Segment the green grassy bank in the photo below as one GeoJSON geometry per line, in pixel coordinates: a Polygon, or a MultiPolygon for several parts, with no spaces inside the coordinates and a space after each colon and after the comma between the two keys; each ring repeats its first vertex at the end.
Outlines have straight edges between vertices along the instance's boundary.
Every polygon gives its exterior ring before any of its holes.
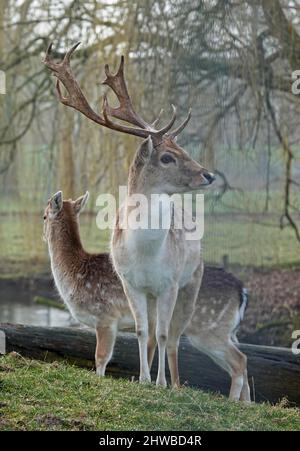
{"type": "Polygon", "coordinates": [[[109,378],[99,379],[90,371],[55,362],[51,364],[25,359],[18,355],[12,354],[0,358],[0,430],[156,430],[300,430],[300,411],[295,408],[287,408],[284,404],[273,406],[265,404],[255,405],[247,405],[231,402],[220,396],[206,393],[190,388],[183,388],[176,390],[158,388],[151,385],[140,385],[134,382],[109,378]]]}

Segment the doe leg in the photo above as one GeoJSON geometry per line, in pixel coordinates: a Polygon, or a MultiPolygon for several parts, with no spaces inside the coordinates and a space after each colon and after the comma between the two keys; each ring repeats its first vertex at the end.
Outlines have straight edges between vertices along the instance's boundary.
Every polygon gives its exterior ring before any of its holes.
{"type": "Polygon", "coordinates": [[[103,326],[97,326],[96,331],[96,342],[97,340],[96,347],[95,356],[96,374],[99,376],[104,376],[105,374],[106,367],[112,356],[114,346],[116,338],[117,332],[117,323],[110,324],[112,325],[101,327],[103,326]]]}
{"type": "Polygon", "coordinates": [[[231,342],[229,342],[228,350],[227,355],[228,362],[231,368],[231,379],[232,377],[229,399],[237,401],[245,396],[247,401],[250,401],[250,391],[248,383],[247,374],[247,359],[245,355],[231,342]]]}
{"type": "Polygon", "coordinates": [[[246,401],[250,401],[250,392],[247,377],[247,357],[232,343],[231,339],[226,338],[222,339],[216,337],[216,330],[213,329],[204,333],[192,334],[188,333],[188,337],[192,344],[195,347],[210,357],[215,363],[226,371],[231,376],[231,384],[229,396],[229,399],[236,401],[242,399],[246,401]]]}

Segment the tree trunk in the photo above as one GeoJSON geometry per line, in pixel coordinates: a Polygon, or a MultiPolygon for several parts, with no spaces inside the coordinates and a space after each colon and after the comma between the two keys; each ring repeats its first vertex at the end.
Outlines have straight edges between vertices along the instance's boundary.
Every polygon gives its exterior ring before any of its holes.
{"type": "MultiPolygon", "coordinates": [[[[0,328],[6,335],[6,348],[7,352],[15,351],[27,357],[50,360],[65,359],[78,365],[91,368],[94,364],[95,334],[88,330],[65,328],[53,328],[6,324],[0,324],[0,328]]],[[[294,404],[300,405],[300,357],[293,354],[290,349],[242,344],[240,348],[248,357],[248,366],[249,382],[254,394],[253,398],[257,401],[279,402],[284,397],[294,404]]],[[[230,380],[229,376],[209,359],[189,344],[188,340],[182,337],[179,353],[181,383],[207,390],[217,391],[227,395],[229,392],[230,380]]],[[[138,378],[139,365],[137,341],[134,334],[124,333],[118,335],[113,357],[107,369],[107,374],[119,377],[130,377],[138,378]]],[[[157,374],[157,362],[155,358],[152,374],[157,374]]]]}

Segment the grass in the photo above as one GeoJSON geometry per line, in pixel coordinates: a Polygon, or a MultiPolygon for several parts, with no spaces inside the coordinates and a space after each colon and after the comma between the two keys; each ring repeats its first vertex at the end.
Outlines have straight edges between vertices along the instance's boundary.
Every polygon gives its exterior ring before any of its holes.
{"type": "Polygon", "coordinates": [[[300,245],[295,238],[293,231],[289,228],[281,231],[276,221],[277,220],[272,218],[263,223],[256,222],[255,217],[245,215],[242,217],[223,217],[220,215],[207,217],[203,243],[205,261],[218,264],[222,261],[222,257],[226,254],[228,255],[230,264],[235,265],[261,267],[272,267],[291,268],[299,266],[300,262],[299,255],[300,249],[300,245]]]}
{"type": "Polygon", "coordinates": [[[14,353],[0,358],[0,430],[149,430],[153,431],[166,430],[295,430],[300,430],[300,411],[295,408],[288,408],[281,405],[273,406],[265,404],[255,405],[246,405],[232,402],[220,396],[185,387],[178,390],[164,389],[149,385],[142,385],[126,380],[108,378],[98,379],[93,372],[68,365],[64,363],[47,363],[25,359],[14,353]]]}

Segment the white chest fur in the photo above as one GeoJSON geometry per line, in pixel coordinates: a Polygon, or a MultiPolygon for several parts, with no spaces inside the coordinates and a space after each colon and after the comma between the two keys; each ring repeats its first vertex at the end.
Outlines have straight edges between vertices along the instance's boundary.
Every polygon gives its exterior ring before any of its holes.
{"type": "Polygon", "coordinates": [[[188,283],[199,264],[200,254],[200,242],[191,242],[182,248],[176,246],[176,243],[170,242],[169,231],[154,231],[143,230],[139,231],[125,231],[129,234],[124,241],[121,253],[123,258],[117,259],[117,268],[122,278],[123,278],[134,287],[156,296],[162,293],[177,280],[180,288],[188,283]]]}
{"type": "Polygon", "coordinates": [[[124,252],[131,257],[127,259],[126,264],[122,266],[121,272],[128,282],[135,287],[143,290],[156,296],[167,288],[172,281],[175,272],[171,265],[167,265],[166,252],[166,247],[165,242],[167,237],[168,231],[163,230],[137,230],[135,231],[127,231],[128,236],[124,244],[124,252]]]}

